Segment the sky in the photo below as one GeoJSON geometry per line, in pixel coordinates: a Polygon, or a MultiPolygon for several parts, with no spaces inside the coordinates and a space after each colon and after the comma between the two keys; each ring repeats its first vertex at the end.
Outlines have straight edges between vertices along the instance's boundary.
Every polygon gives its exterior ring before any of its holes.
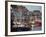
{"type": "Polygon", "coordinates": [[[42,11],[42,7],[40,6],[29,5],[25,5],[25,6],[29,11],[38,10],[42,11]]]}

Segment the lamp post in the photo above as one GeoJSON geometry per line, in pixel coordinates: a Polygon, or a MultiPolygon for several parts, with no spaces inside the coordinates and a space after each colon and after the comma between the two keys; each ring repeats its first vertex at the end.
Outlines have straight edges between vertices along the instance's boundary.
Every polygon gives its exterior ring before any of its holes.
{"type": "Polygon", "coordinates": [[[34,30],[35,22],[34,21],[30,22],[32,23],[31,26],[32,26],[31,29],[34,30]]]}

